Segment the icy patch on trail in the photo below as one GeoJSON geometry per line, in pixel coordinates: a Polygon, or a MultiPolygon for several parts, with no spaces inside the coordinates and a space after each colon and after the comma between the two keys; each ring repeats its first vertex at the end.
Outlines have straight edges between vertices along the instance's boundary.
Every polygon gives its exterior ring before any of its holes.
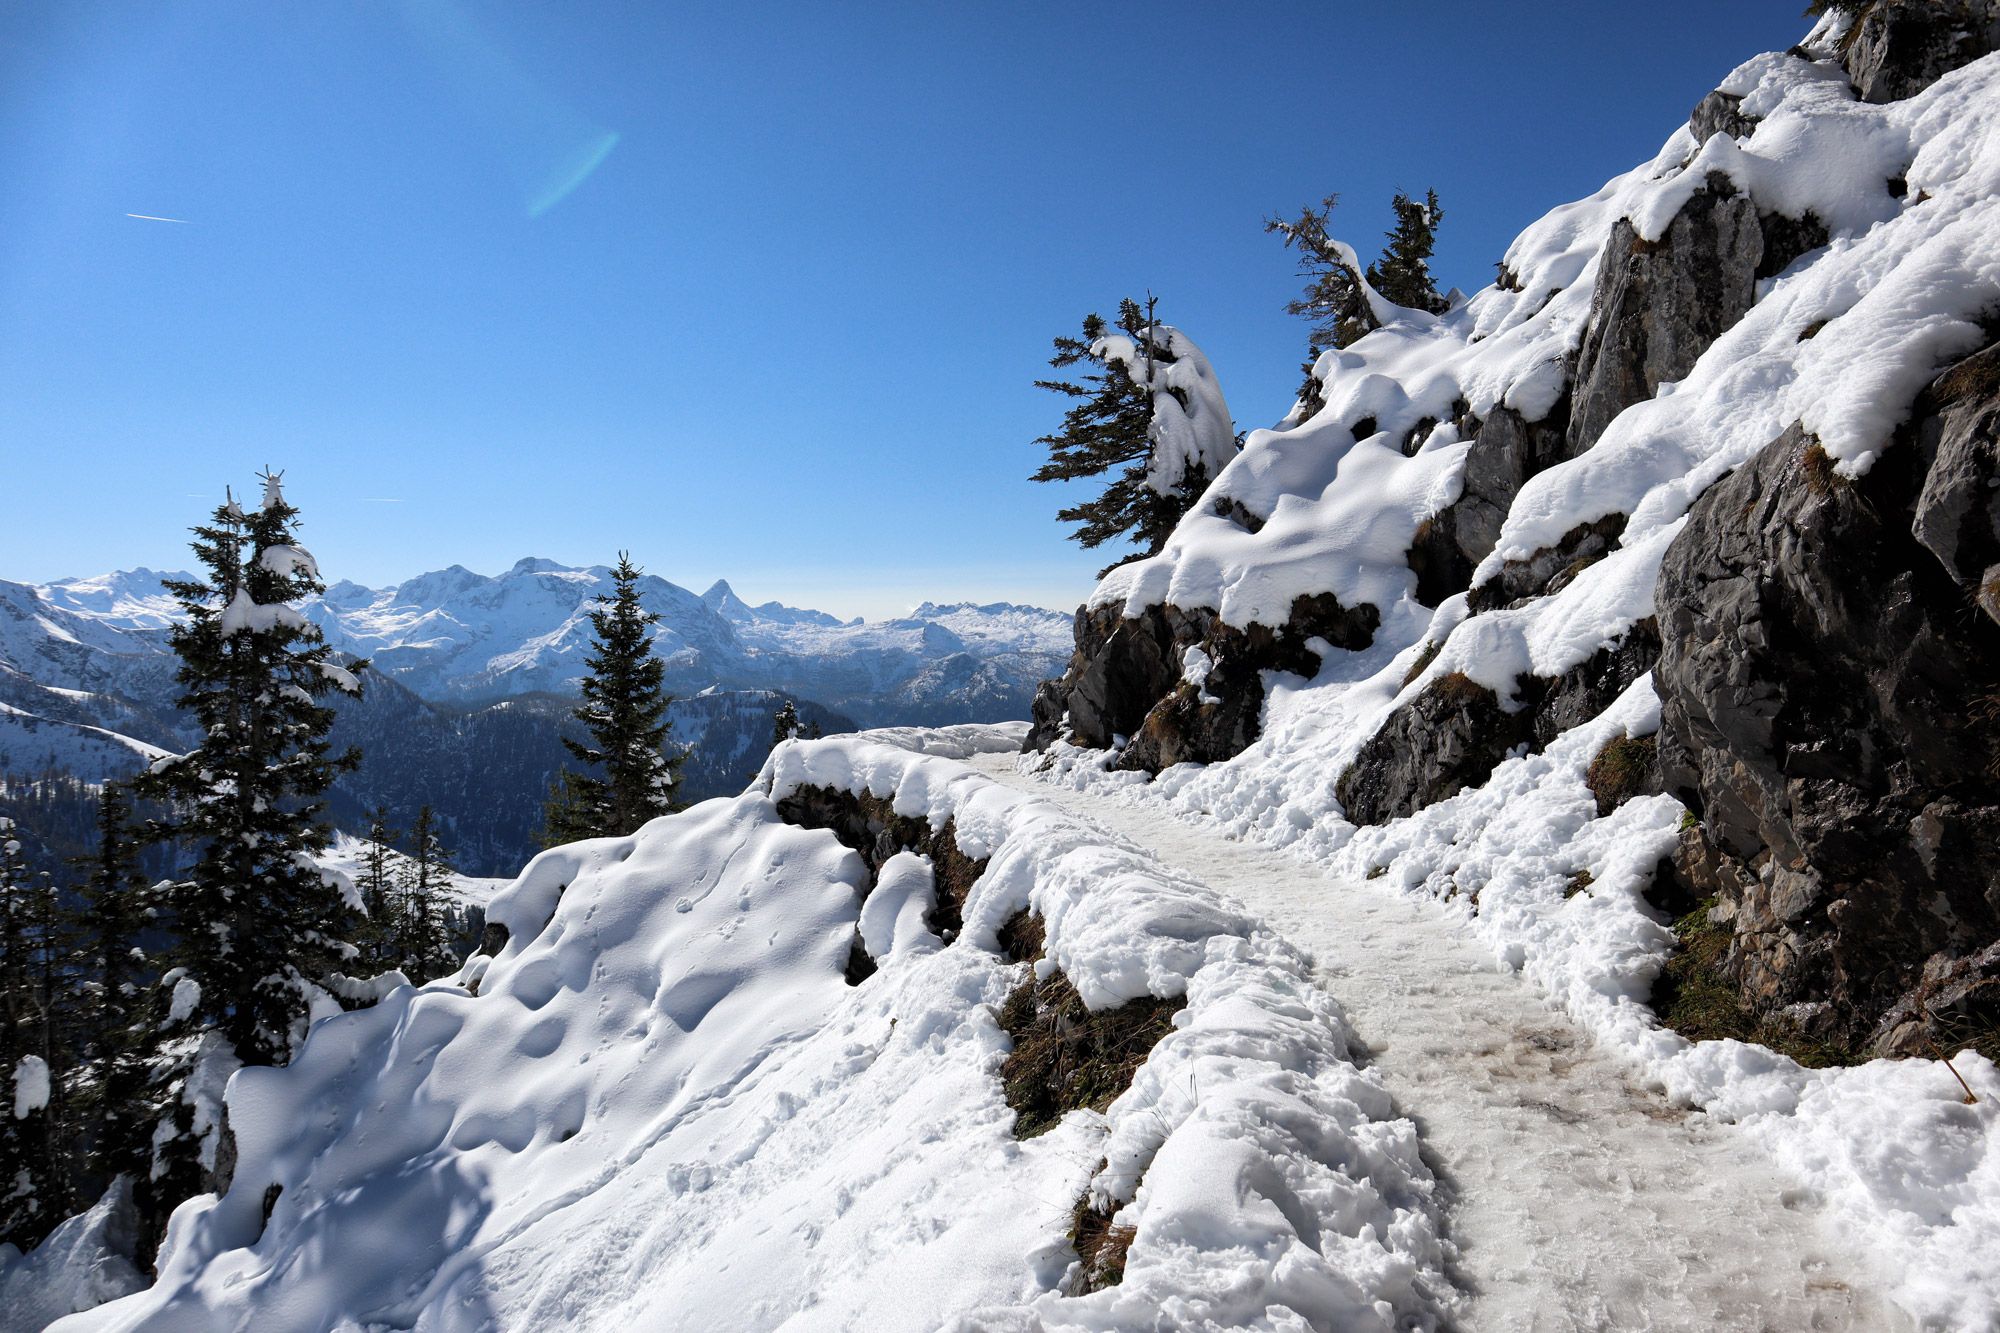
{"type": "Polygon", "coordinates": [[[62,1330],[379,1327],[624,1330],[867,1326],[925,1333],[962,1314],[978,1326],[1072,1329],[1435,1329],[1448,1294],[1433,1181],[1377,1079],[1350,1062],[1352,1034],[1338,1005],[1310,982],[1307,960],[1240,907],[1039,798],[1011,791],[954,762],[853,738],[781,745],[751,792],[653,821],[633,837],[578,843],[546,852],[489,903],[488,918],[512,932],[499,958],[473,960],[478,995],[450,982],[395,990],[374,1007],[320,1021],[290,1068],[240,1070],[226,1092],[238,1153],[231,1191],[177,1209],[153,1289],[59,1323],[62,1330]],[[995,950],[998,928],[1024,906],[1042,915],[1050,954],[1094,1007],[1142,995],[1187,997],[1176,1025],[1104,1114],[1078,1110],[1041,1138],[1016,1141],[998,1073],[1010,1045],[994,1014],[1025,970],[995,950]],[[921,907],[935,887],[921,857],[892,857],[864,906],[865,865],[830,833],[784,825],[774,802],[804,784],[874,794],[953,833],[966,856],[991,860],[964,903],[964,933],[945,948],[923,927],[921,907]],[[1087,1188],[1136,1229],[1122,1285],[1071,1298],[1070,1209],[1087,1188]],[[842,976],[857,929],[884,948],[879,971],[856,987],[842,976]]]}
{"type": "MultiPolygon", "coordinates": [[[[1971,1050],[1954,1054],[1951,1064],[1980,1098],[1971,1106],[1951,1073],[1935,1060],[1875,1061],[1855,1068],[1810,1070],[1765,1048],[1731,1040],[1694,1043],[1658,1026],[1646,1000],[1675,943],[1664,919],[1643,897],[1655,866],[1673,848],[1684,807],[1668,796],[1637,797],[1601,818],[1583,776],[1597,753],[1620,735],[1644,736],[1658,729],[1659,703],[1646,676],[1597,718],[1565,733],[1541,753],[1505,760],[1486,783],[1388,825],[1359,829],[1339,818],[1327,756],[1358,747],[1328,714],[1318,734],[1274,702],[1275,746],[1262,741],[1230,764],[1170,768],[1149,786],[1142,775],[1107,771],[1108,755],[1065,746],[1020,760],[1023,771],[1113,800],[1163,802],[1177,814],[1237,838],[1293,850],[1340,876],[1447,903],[1503,965],[1530,980],[1645,1081],[1674,1100],[1741,1127],[1822,1203],[1825,1222],[1850,1248],[1873,1257],[1882,1289],[1929,1328],[1979,1330],[2000,1323],[2000,1274],[1989,1258],[2000,1251],[2000,1069],[1971,1050]],[[1300,788],[1309,779],[1322,796],[1305,803],[1300,788]]],[[[1372,701],[1360,686],[1346,692],[1352,717],[1385,708],[1378,684],[1372,701]]]]}

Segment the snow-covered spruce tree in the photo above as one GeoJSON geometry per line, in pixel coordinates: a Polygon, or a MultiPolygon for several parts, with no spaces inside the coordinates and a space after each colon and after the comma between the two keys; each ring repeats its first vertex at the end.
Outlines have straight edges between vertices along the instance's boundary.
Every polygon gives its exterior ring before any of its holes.
{"type": "Polygon", "coordinates": [[[795,702],[787,698],[775,716],[772,743],[773,748],[782,743],[799,735],[802,729],[795,702]]]}
{"type": "Polygon", "coordinates": [[[586,659],[588,673],[580,683],[584,702],[572,715],[587,727],[594,745],[562,738],[573,759],[604,776],[562,769],[553,785],[540,837],[545,847],[586,838],[629,834],[654,817],[682,808],[673,795],[686,756],[668,752],[671,722],[665,714],[673,699],[663,688],[664,664],[654,657],[649,629],[659,617],[643,608],[637,584],[642,572],[623,551],[613,572],[614,593],[591,612],[594,655],[586,659]]]}
{"type": "Polygon", "coordinates": [[[409,833],[409,847],[398,868],[396,955],[393,961],[413,983],[420,984],[455,971],[459,962],[453,947],[452,912],[448,892],[453,872],[451,853],[442,846],[434,813],[428,804],[422,807],[409,833]]]}
{"type": "Polygon", "coordinates": [[[1391,201],[1397,224],[1386,234],[1387,243],[1382,256],[1367,272],[1368,283],[1378,294],[1400,306],[1440,315],[1448,307],[1444,298],[1437,292],[1427,264],[1434,251],[1436,229],[1443,215],[1435,191],[1430,190],[1424,203],[1415,202],[1399,191],[1391,201]]]}
{"type": "Polygon", "coordinates": [[[135,781],[138,795],[170,802],[172,814],[151,832],[199,851],[195,864],[161,888],[176,937],[160,985],[165,994],[162,1056],[153,1080],[160,1113],[147,1206],[158,1211],[215,1183],[221,1085],[238,1064],[285,1064],[302,1041],[314,1009],[334,1003],[322,984],[358,951],[345,942],[354,918],[339,878],[321,871],[311,857],[329,841],[320,798],[340,773],[358,766],[358,750],[332,757],[326,736],[336,714],[320,700],[331,690],[358,697],[360,679],[332,661],[318,629],[288,603],[322,590],[315,561],[293,538],[296,510],[285,500],[278,475],[266,473],[260,507],[248,515],[232,498],[195,530],[194,548],[208,579],[166,582],[187,617],[169,639],[180,661],[178,705],[200,723],[203,742],[187,754],[158,762],[135,781]]]}
{"type": "Polygon", "coordinates": [[[0,1240],[28,1250],[71,1211],[71,1167],[62,1084],[68,1065],[57,1006],[61,993],[58,960],[63,952],[58,933],[56,890],[49,876],[28,870],[12,819],[0,818],[0,1240]]]}
{"type": "Polygon", "coordinates": [[[1358,259],[1351,247],[1333,238],[1326,227],[1331,213],[1338,203],[1339,194],[1328,194],[1318,209],[1306,205],[1296,220],[1266,218],[1265,231],[1279,233],[1286,247],[1297,251],[1297,274],[1309,280],[1303,295],[1287,304],[1286,312],[1309,321],[1308,354],[1302,366],[1301,420],[1309,418],[1324,405],[1321,384],[1312,369],[1323,351],[1346,346],[1380,326],[1362,284],[1358,259]]]}
{"type": "Polygon", "coordinates": [[[152,1121],[147,1108],[147,1085],[157,1020],[147,994],[153,971],[140,942],[152,916],[150,887],[139,866],[140,842],[125,784],[107,781],[99,798],[96,851],[73,863],[83,876],[73,950],[74,970],[80,980],[76,1047],[81,1066],[79,1114],[92,1176],[105,1181],[119,1174],[141,1176],[149,1171],[152,1121]]]}
{"type": "Polygon", "coordinates": [[[1122,300],[1116,333],[1094,312],[1083,321],[1081,338],[1056,337],[1051,365],[1060,370],[1084,364],[1097,368],[1073,381],[1036,381],[1037,386],[1078,401],[1064,415],[1061,431],[1037,439],[1050,450],[1050,460],[1030,476],[1034,481],[1060,482],[1117,473],[1096,498],[1059,511],[1058,520],[1079,525],[1071,535],[1087,550],[1124,537],[1140,549],[1101,571],[1160,551],[1178,522],[1238,449],[1234,428],[1205,357],[1182,332],[1153,320],[1131,299],[1122,300]]]}

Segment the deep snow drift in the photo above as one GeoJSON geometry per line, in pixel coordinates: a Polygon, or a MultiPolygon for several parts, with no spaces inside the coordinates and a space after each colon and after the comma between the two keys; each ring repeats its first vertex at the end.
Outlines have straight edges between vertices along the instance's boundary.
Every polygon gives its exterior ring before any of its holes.
{"type": "MultiPolygon", "coordinates": [[[[398,989],[374,1008],[321,1021],[291,1068],[237,1073],[227,1095],[240,1155],[232,1189],[176,1211],[154,1289],[59,1323],[58,1329],[669,1328],[870,1327],[927,1331],[961,1315],[967,1328],[1434,1328],[1448,1293],[1433,1180],[1378,1081],[1349,1061],[1351,1034],[1337,1004],[1310,983],[1305,959],[1236,905],[1041,800],[1004,789],[955,762],[854,739],[783,745],[750,793],[654,821],[636,835],[548,851],[487,907],[513,934],[499,958],[469,963],[464,982],[398,989]],[[994,1010],[1027,969],[997,952],[997,930],[1022,907],[1042,917],[1051,958],[1093,1008],[1144,995],[1187,997],[1187,1007],[1107,1113],[1073,1112],[1050,1134],[1017,1142],[997,1071],[1009,1045],[994,1010]],[[965,901],[963,934],[946,948],[913,911],[863,913],[864,863],[830,833],[786,826],[773,801],[804,785],[893,797],[896,811],[952,826],[965,856],[992,858],[965,901]],[[1087,1189],[1137,1229],[1121,1286],[1065,1297],[1070,1209],[1087,1189]],[[856,987],[842,977],[857,926],[883,954],[880,971],[856,987]]],[[[885,865],[877,892],[920,905],[931,891],[926,863],[905,852],[885,865]]]]}

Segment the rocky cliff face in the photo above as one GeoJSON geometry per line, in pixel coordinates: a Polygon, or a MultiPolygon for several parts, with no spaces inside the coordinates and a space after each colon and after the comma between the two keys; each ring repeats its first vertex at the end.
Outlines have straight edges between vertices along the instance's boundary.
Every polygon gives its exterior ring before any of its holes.
{"type": "MultiPolygon", "coordinates": [[[[1763,304],[1892,217],[1920,218],[1942,178],[1914,149],[1827,152],[1827,171],[1851,170],[1838,189],[1817,190],[1777,167],[1802,122],[1914,97],[2000,46],[2000,5],[1984,0],[1878,0],[1817,30],[1813,47],[1755,61],[1701,103],[1626,201],[1603,214],[1590,268],[1541,263],[1518,242],[1495,287],[1473,298],[1457,361],[1412,360],[1441,341],[1450,319],[1387,326],[1379,372],[1365,341],[1322,363],[1328,406],[1360,453],[1384,437],[1412,461],[1459,451],[1407,545],[1408,593],[1324,604],[1304,597],[1246,635],[1226,630],[1216,609],[1136,595],[1080,612],[1070,670],[1038,693],[1029,747],[1121,745],[1110,767],[1148,770],[1235,757],[1260,734],[1270,671],[1319,672],[1316,638],[1339,650],[1410,644],[1340,724],[1360,737],[1323,778],[1351,824],[1387,824],[1483,784],[1510,756],[1540,753],[1650,675],[1664,716],[1660,734],[1619,741],[1617,781],[1595,793],[1600,816],[1637,793],[1667,789],[1696,811],[1658,900],[1714,900],[1711,922],[1732,932],[1723,970],[1757,1018],[1837,1049],[1917,1050],[1936,1012],[2000,1002],[2000,346],[1963,360],[1924,389],[1893,441],[1839,467],[1789,407],[1707,472],[1697,465],[1736,424],[1667,407],[1708,369],[1737,348],[1776,348],[1792,369],[1824,354],[1816,339],[1889,269],[1813,296],[1779,333],[1735,334],[1775,318],[1763,304]],[[1472,345],[1547,326],[1533,371],[1523,374],[1472,345]],[[1682,480],[1680,497],[1614,475],[1627,466],[1682,480]],[[1678,534],[1665,527],[1698,495],[1678,534]]],[[[1331,476],[1251,437],[1242,467],[1218,480],[1209,510],[1266,542],[1289,520],[1266,476],[1310,502],[1331,476]]],[[[1845,413],[1896,412],[1948,356],[1911,352],[1918,374],[1845,413]]],[[[1929,289],[1948,318],[1978,317],[1962,276],[1929,289]]],[[[1170,586],[1200,589],[1215,548],[1193,546],[1170,586]]],[[[1240,562],[1219,587],[1237,587],[1257,570],[1240,562]]],[[[1911,133],[1892,113],[1880,142],[1911,133]]],[[[1168,586],[1142,573],[1117,590],[1168,586]]],[[[1915,323],[1890,336],[1916,348],[1915,323]]],[[[1345,586],[1331,561],[1321,586],[1345,586]]]]}
{"type": "Polygon", "coordinates": [[[1675,862],[1696,893],[1717,900],[1709,919],[1734,932],[1724,969],[1761,1016],[1782,1018],[1805,1034],[1894,1054],[1919,1041],[1929,1008],[1943,1009],[2000,972],[1991,947],[2000,936],[2000,620],[1979,601],[1988,563],[2000,556],[2000,477],[1993,432],[2000,419],[2000,346],[1946,373],[1923,395],[1903,439],[1857,481],[1839,475],[1813,438],[1797,426],[1700,499],[1662,567],[1659,588],[1664,649],[1656,674],[1663,707],[1660,756],[1666,784],[1703,818],[1685,833],[1675,862]]]}

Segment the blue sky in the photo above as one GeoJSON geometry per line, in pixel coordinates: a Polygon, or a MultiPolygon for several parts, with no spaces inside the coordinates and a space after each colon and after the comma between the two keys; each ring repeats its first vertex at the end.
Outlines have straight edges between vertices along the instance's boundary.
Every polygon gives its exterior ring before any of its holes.
{"type": "Polygon", "coordinates": [[[186,562],[185,527],[263,464],[283,468],[326,576],[380,585],[455,562],[492,573],[529,554],[591,564],[626,546],[648,570],[697,589],[725,576],[744,594],[878,617],[927,598],[1077,603],[1106,556],[1079,550],[1052,517],[1069,496],[1026,481],[1061,405],[1034,387],[1054,336],[1148,288],[1214,362],[1239,426],[1267,425],[1290,406],[1305,329],[1281,311],[1298,280],[1262,219],[1338,190],[1334,232],[1373,254],[1395,189],[1440,192],[1439,285],[1477,289],[1521,226],[1652,154],[1697,99],[1740,60],[1803,36],[1798,0],[1683,0],[1683,4],[689,4],[512,0],[199,0],[44,0],[0,9],[0,431],[6,480],[0,576],[19,581],[186,562]]]}

